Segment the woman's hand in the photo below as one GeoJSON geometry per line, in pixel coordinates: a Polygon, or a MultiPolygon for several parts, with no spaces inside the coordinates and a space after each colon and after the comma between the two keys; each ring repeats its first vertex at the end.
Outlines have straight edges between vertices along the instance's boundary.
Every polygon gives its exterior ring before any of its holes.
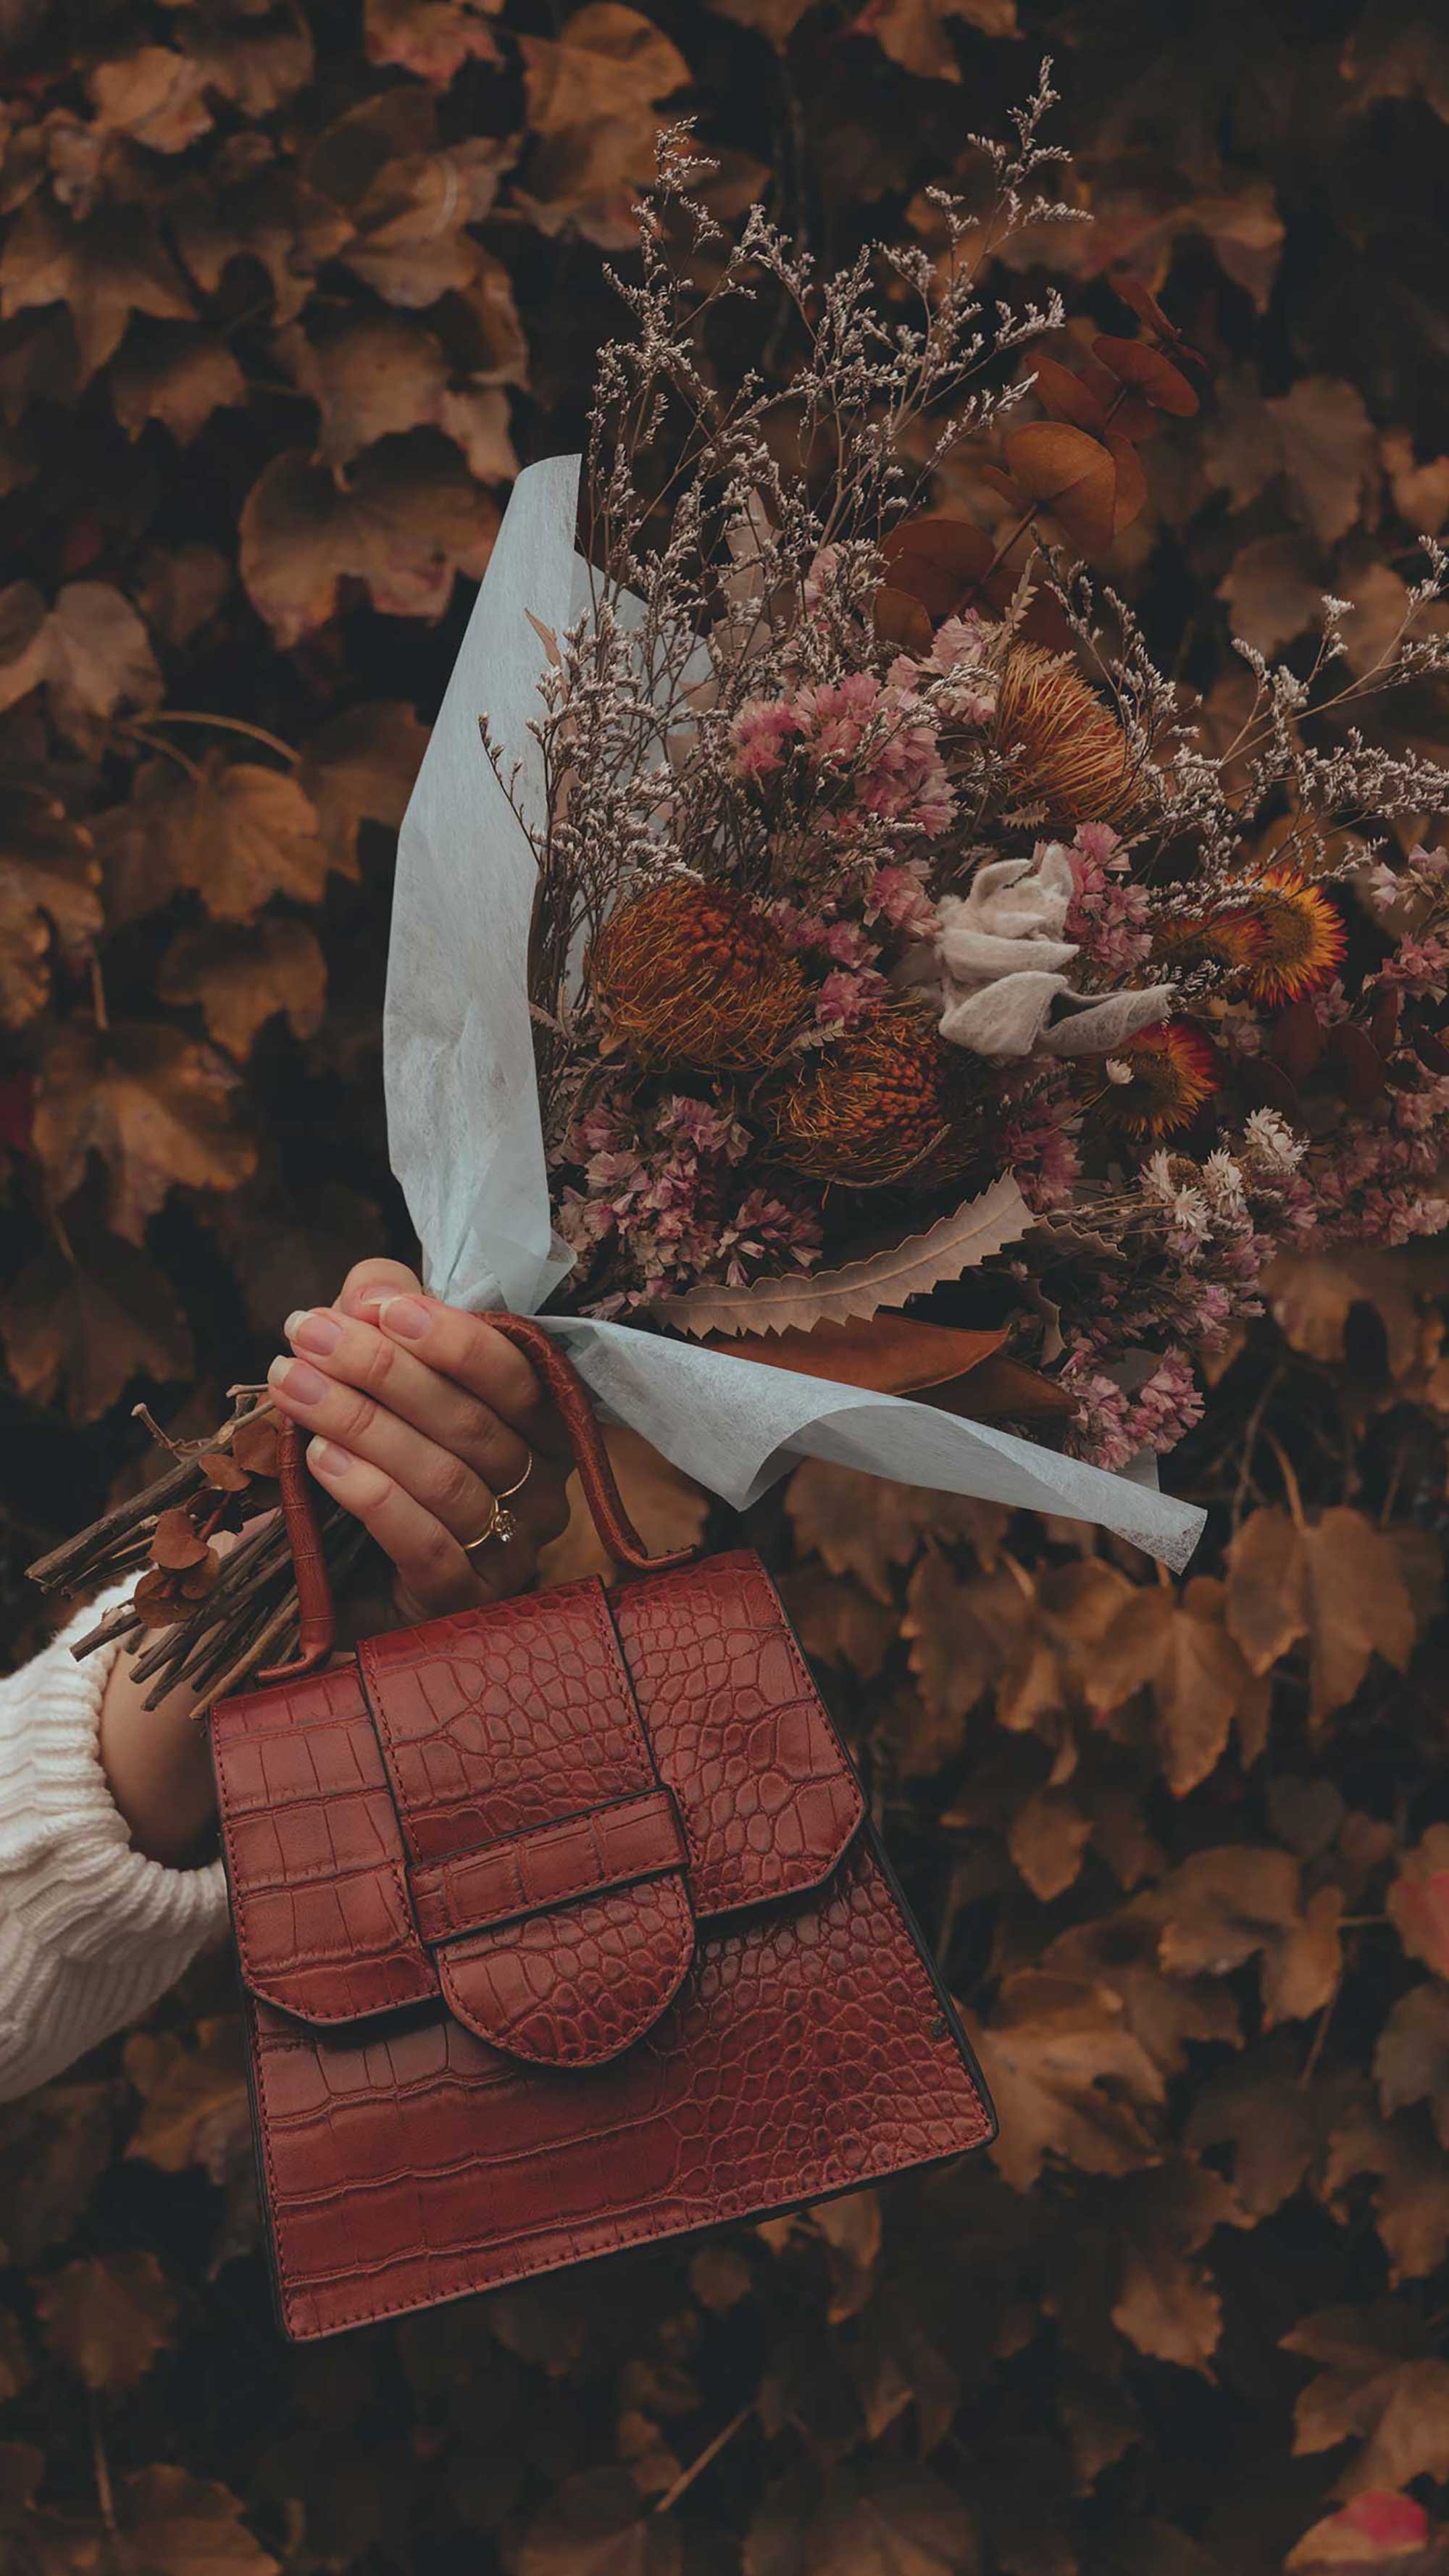
{"type": "MultiPolygon", "coordinates": [[[[477,1605],[521,1588],[534,1576],[539,1548],[564,1527],[568,1453],[557,1418],[523,1355],[477,1319],[424,1298],[414,1275],[396,1263],[370,1260],[352,1270],[334,1307],[300,1312],[287,1320],[295,1357],[275,1362],[270,1385],[275,1404],[309,1433],[308,1460],[318,1482],[369,1529],[391,1561],[396,1610],[404,1622],[477,1605]],[[518,1534],[508,1545],[492,1539],[469,1559],[463,1544],[487,1528],[495,1496],[525,1474],[528,1479],[508,1503],[518,1534]]],[[[215,1807],[206,1731],[195,1722],[196,1695],[183,1685],[149,1711],[123,1651],[112,1666],[100,1710],[99,1753],[114,1799],[139,1853],[174,1866],[195,1857],[215,1807]]]]}
{"type": "Polygon", "coordinates": [[[539,1549],[565,1526],[569,1453],[558,1418],[525,1357],[480,1319],[424,1296],[414,1275],[396,1262],[367,1261],[353,1268],[334,1307],[297,1311],[284,1327],[294,1356],[276,1359],[267,1376],[273,1403],[310,1435],[306,1460],[315,1480],[366,1527],[391,1561],[398,1614],[407,1622],[471,1607],[521,1589],[535,1574],[539,1549]],[[489,1528],[496,1497],[506,1494],[516,1534],[509,1543],[490,1538],[471,1556],[464,1551],[489,1528]]]}

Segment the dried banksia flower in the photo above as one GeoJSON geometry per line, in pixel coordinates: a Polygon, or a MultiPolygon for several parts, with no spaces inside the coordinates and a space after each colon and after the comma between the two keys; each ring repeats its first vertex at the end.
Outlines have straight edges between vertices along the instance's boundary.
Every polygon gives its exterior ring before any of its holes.
{"type": "Polygon", "coordinates": [[[619,905],[592,948],[587,971],[605,1027],[605,1047],[622,1047],[644,1067],[683,1066],[742,1071],[766,1067],[809,1011],[809,993],[798,961],[781,950],[779,936],[762,910],[732,889],[677,876],[656,885],[619,905]]]}
{"type": "Polygon", "coordinates": [[[1036,645],[1018,644],[1009,651],[997,701],[1000,742],[1017,755],[1017,774],[1023,799],[1044,805],[1052,819],[1075,824],[1089,821],[1120,822],[1141,800],[1140,779],[1121,726],[1069,660],[1036,645]]]}
{"type": "Polygon", "coordinates": [[[780,1157],[796,1169],[821,1180],[876,1185],[917,1177],[934,1182],[966,1164],[975,1145],[960,1129],[966,1101],[960,1062],[942,1043],[933,1016],[914,1010],[885,1014],[858,1033],[806,1061],[768,1103],[780,1157]]]}
{"type": "Polygon", "coordinates": [[[1095,1106],[1102,1119],[1137,1136],[1159,1137],[1189,1125],[1199,1109],[1218,1087],[1218,1066],[1213,1048],[1201,1031],[1190,1021],[1176,1018],[1139,1031],[1107,1065],[1108,1087],[1095,1106]]]}

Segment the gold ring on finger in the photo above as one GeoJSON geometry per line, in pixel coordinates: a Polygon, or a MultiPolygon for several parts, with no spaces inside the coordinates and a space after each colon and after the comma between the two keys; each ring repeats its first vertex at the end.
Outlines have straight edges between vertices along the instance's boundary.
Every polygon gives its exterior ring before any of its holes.
{"type": "Polygon", "coordinates": [[[462,1543],[463,1553],[471,1560],[476,1552],[495,1539],[505,1546],[518,1534],[516,1516],[506,1508],[508,1501],[522,1490],[532,1473],[533,1457],[531,1452],[523,1473],[513,1485],[494,1496],[489,1519],[483,1530],[470,1541],[462,1543]]]}

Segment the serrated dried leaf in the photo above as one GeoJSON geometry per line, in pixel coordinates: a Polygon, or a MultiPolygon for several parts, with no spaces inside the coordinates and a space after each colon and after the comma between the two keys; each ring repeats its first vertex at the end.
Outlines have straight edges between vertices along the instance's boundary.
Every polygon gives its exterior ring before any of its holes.
{"type": "Polygon", "coordinates": [[[652,1311],[691,1335],[755,1335],[809,1329],[821,1321],[844,1322],[871,1317],[976,1266],[1025,1234],[1034,1222],[1013,1176],[1005,1174],[980,1196],[895,1249],[867,1256],[835,1271],[770,1282],[737,1291],[702,1289],[659,1301],[652,1311]]]}

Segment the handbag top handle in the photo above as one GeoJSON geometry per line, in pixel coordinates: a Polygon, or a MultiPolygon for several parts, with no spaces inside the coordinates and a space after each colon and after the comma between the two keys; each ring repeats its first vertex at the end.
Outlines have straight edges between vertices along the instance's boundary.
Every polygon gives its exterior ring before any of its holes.
{"type": "MultiPolygon", "coordinates": [[[[500,1311],[479,1317],[527,1356],[554,1400],[566,1431],[584,1497],[599,1536],[614,1561],[637,1572],[664,1572],[684,1565],[697,1553],[693,1546],[652,1555],[629,1517],[617,1485],[588,1390],[558,1342],[533,1319],[500,1311]]],[[[279,1422],[278,1471],[282,1509],[295,1571],[300,1617],[297,1653],[290,1661],[261,1670],[251,1677],[256,1684],[291,1679],[319,1670],[335,1650],[335,1610],[300,1428],[289,1420],[279,1422]]]]}

